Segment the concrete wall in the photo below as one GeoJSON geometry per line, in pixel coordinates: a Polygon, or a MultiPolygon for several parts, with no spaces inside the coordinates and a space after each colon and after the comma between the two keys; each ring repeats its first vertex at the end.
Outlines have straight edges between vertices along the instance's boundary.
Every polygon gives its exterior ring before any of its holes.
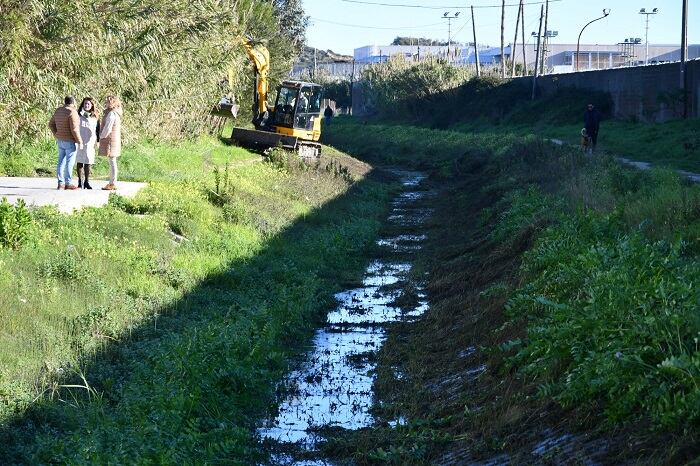
{"type": "MultiPolygon", "coordinates": [[[[612,99],[614,115],[619,118],[636,118],[640,120],[659,122],[681,117],[684,108],[680,99],[680,63],[670,63],[656,65],[549,75],[538,78],[538,94],[549,95],[565,88],[588,89],[610,93],[612,99]]],[[[700,105],[700,60],[694,60],[687,63],[687,74],[689,109],[689,117],[699,117],[698,109],[700,105]]],[[[517,79],[532,80],[531,76],[517,79]]]]}
{"type": "MultiPolygon", "coordinates": [[[[683,111],[680,89],[680,62],[655,65],[545,75],[538,78],[537,92],[540,96],[553,94],[560,90],[568,88],[587,89],[609,93],[613,104],[612,112],[616,118],[633,118],[643,121],[661,122],[682,117],[683,111]]],[[[700,60],[687,61],[688,108],[690,118],[700,118],[700,60]]],[[[366,101],[361,82],[355,82],[353,93],[353,114],[357,116],[369,115],[371,111],[371,103],[366,101]]],[[[531,86],[532,76],[516,78],[526,89],[531,86]]]]}

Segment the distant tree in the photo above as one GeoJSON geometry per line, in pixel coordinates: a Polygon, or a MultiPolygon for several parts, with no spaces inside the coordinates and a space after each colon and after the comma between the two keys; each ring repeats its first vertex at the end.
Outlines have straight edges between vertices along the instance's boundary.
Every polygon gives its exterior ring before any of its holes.
{"type": "Polygon", "coordinates": [[[297,51],[301,51],[304,44],[306,31],[309,19],[306,15],[303,7],[302,0],[272,0],[272,4],[279,20],[279,31],[293,46],[297,51]]]}
{"type": "Polygon", "coordinates": [[[394,40],[391,45],[407,45],[430,46],[447,46],[449,42],[445,42],[431,39],[424,38],[406,37],[397,36],[394,40]]]}
{"type": "Polygon", "coordinates": [[[346,80],[339,80],[337,81],[331,81],[324,84],[324,97],[335,101],[338,107],[350,107],[352,103],[351,102],[350,81],[346,80]]]}

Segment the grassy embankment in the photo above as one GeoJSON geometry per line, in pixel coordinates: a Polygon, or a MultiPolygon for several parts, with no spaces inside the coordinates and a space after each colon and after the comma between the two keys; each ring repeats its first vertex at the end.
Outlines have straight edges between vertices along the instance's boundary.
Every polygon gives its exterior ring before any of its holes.
{"type": "Polygon", "coordinates": [[[302,344],[333,303],[333,292],[342,284],[356,279],[362,271],[365,247],[375,238],[391,187],[368,178],[369,167],[330,149],[323,157],[330,167],[301,167],[296,160],[277,158],[275,163],[252,163],[259,156],[208,139],[174,146],[147,144],[128,147],[120,162],[124,179],[149,181],[149,186],[132,201],[114,196],[106,208],[87,208],[69,217],[49,207],[31,210],[1,208],[3,245],[0,249],[0,452],[0,463],[135,463],[250,462],[259,458],[253,432],[257,419],[274,407],[275,382],[287,368],[287,358],[302,344]],[[338,168],[350,166],[352,174],[338,168]]]}
{"type": "MultiPolygon", "coordinates": [[[[415,125],[465,132],[512,134],[523,136],[533,134],[543,138],[556,138],[576,146],[580,145],[580,131],[583,125],[583,114],[587,103],[592,102],[602,111],[604,117],[599,138],[599,149],[611,154],[679,169],[700,172],[700,120],[676,120],[661,124],[612,119],[613,109],[609,94],[572,89],[562,89],[556,94],[531,100],[531,89],[527,81],[504,81],[490,78],[472,78],[461,84],[439,78],[451,68],[441,64],[433,73],[434,81],[442,83],[442,87],[428,84],[416,77],[412,67],[387,66],[367,85],[365,91],[368,101],[373,103],[370,109],[387,119],[415,125]]],[[[667,101],[668,106],[680,105],[667,96],[661,95],[657,99],[667,101]]]]}
{"type": "Polygon", "coordinates": [[[583,431],[606,440],[587,449],[609,464],[633,458],[652,464],[667,461],[677,465],[700,455],[697,433],[700,422],[700,322],[697,311],[700,292],[696,284],[700,266],[700,189],[663,170],[641,172],[622,168],[608,157],[585,158],[579,151],[543,143],[540,138],[498,131],[467,133],[376,123],[361,124],[340,119],[327,134],[331,143],[360,157],[430,170],[438,193],[435,218],[417,272],[430,271],[428,288],[433,307],[421,322],[397,327],[382,350],[376,388],[383,402],[377,410],[378,419],[387,421],[403,414],[410,423],[397,429],[379,428],[329,443],[328,452],[341,457],[350,455],[361,462],[426,463],[508,454],[515,464],[548,460],[532,454],[537,444],[552,434],[583,431]],[[486,372],[469,375],[469,370],[486,363],[486,372]],[[397,380],[396,369],[405,375],[397,380]]]}
{"type": "MultiPolygon", "coordinates": [[[[700,173],[700,119],[682,120],[675,120],[657,124],[609,119],[602,122],[598,143],[598,150],[614,155],[645,162],[650,162],[656,166],[673,168],[700,173]]],[[[464,132],[506,132],[524,136],[532,133],[545,138],[558,139],[576,147],[580,146],[580,132],[583,125],[568,119],[563,121],[552,121],[545,118],[528,123],[517,119],[511,122],[495,125],[487,122],[465,123],[457,124],[449,129],[464,132]]]]}

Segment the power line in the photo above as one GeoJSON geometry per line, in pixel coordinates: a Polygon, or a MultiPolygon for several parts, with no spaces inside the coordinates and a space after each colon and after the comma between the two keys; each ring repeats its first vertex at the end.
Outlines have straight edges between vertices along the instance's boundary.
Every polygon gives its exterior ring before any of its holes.
{"type": "Polygon", "coordinates": [[[391,30],[404,29],[420,29],[428,27],[437,26],[444,24],[445,23],[434,23],[422,25],[412,26],[397,26],[393,27],[377,26],[370,26],[344,23],[312,17],[309,18],[313,21],[316,21],[340,26],[351,27],[365,29],[391,30]]]}
{"type": "Polygon", "coordinates": [[[455,36],[464,29],[464,27],[471,23],[471,21],[472,20],[468,19],[467,20],[454,34],[455,36]]]}
{"type": "MultiPolygon", "coordinates": [[[[438,10],[447,9],[460,9],[465,10],[470,7],[464,6],[434,6],[416,5],[408,4],[388,3],[364,0],[340,0],[344,2],[360,4],[391,7],[411,8],[438,10]]],[[[486,5],[474,6],[475,9],[502,8],[502,5],[486,5]]],[[[546,1],[534,1],[525,3],[525,5],[533,5],[544,4],[546,1]]],[[[513,4],[506,4],[505,7],[518,7],[520,3],[515,3],[513,4]]],[[[562,0],[550,0],[550,3],[564,1],[562,0]]]]}

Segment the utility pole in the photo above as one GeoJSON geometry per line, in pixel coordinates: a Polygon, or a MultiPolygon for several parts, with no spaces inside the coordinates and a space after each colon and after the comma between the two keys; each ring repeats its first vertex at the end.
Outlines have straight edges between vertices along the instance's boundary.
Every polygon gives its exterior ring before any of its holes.
{"type": "Polygon", "coordinates": [[[540,67],[540,75],[544,74],[545,64],[545,59],[547,51],[548,41],[548,20],[549,0],[546,0],[545,9],[544,32],[544,38],[542,50],[541,54],[540,67]]]}
{"type": "Polygon", "coordinates": [[[516,74],[515,71],[515,49],[516,51],[519,23],[521,17],[521,13],[523,6],[523,1],[525,0],[520,0],[519,4],[519,8],[516,20],[515,33],[514,39],[511,50],[511,77],[514,78],[516,74]]]}
{"type": "Polygon", "coordinates": [[[522,42],[523,64],[523,76],[527,76],[527,66],[526,53],[525,30],[525,18],[524,13],[525,5],[526,4],[522,3],[522,8],[521,12],[522,16],[521,25],[521,29],[522,37],[521,35],[522,42]]]}
{"type": "Polygon", "coordinates": [[[443,15],[443,19],[447,19],[448,21],[448,40],[447,57],[447,61],[450,62],[450,58],[451,38],[451,19],[455,19],[459,16],[460,12],[456,12],[453,16],[450,12],[445,12],[443,15]]]}
{"type": "Polygon", "coordinates": [[[314,49],[314,73],[313,80],[315,80],[317,75],[317,50],[315,46],[314,49]]]}
{"type": "Polygon", "coordinates": [[[683,105],[683,118],[687,119],[689,107],[687,87],[686,75],[688,48],[688,0],[683,0],[682,13],[682,27],[681,50],[680,77],[680,86],[682,91],[683,105]]]}
{"type": "Polygon", "coordinates": [[[350,83],[350,105],[349,114],[352,115],[353,111],[353,103],[354,91],[355,69],[355,60],[353,57],[352,66],[351,76],[350,83]]]}
{"type": "Polygon", "coordinates": [[[648,65],[649,59],[649,43],[648,39],[649,25],[649,17],[658,13],[658,8],[653,8],[653,11],[648,11],[644,8],[639,10],[639,14],[646,16],[646,29],[645,27],[646,33],[645,38],[646,46],[645,65],[648,65]]]}
{"type": "Polygon", "coordinates": [[[541,7],[541,13],[539,23],[539,32],[537,36],[537,48],[535,66],[535,70],[533,75],[532,88],[532,100],[536,99],[535,98],[536,92],[536,83],[538,75],[540,55],[540,51],[542,32],[542,26],[544,14],[544,4],[541,7]]]}
{"type": "Polygon", "coordinates": [[[474,44],[476,64],[476,69],[477,77],[481,76],[479,53],[477,43],[477,39],[475,23],[474,16],[474,8],[472,4],[471,11],[473,31],[474,44]]]}
{"type": "Polygon", "coordinates": [[[448,18],[448,46],[447,53],[448,63],[449,61],[449,56],[451,45],[451,19],[453,18],[448,18]]]}
{"type": "Polygon", "coordinates": [[[505,62],[504,45],[504,32],[505,10],[505,0],[502,0],[502,4],[501,27],[501,42],[500,46],[501,60],[501,79],[505,79],[506,75],[505,66],[506,66],[505,62]]]}

